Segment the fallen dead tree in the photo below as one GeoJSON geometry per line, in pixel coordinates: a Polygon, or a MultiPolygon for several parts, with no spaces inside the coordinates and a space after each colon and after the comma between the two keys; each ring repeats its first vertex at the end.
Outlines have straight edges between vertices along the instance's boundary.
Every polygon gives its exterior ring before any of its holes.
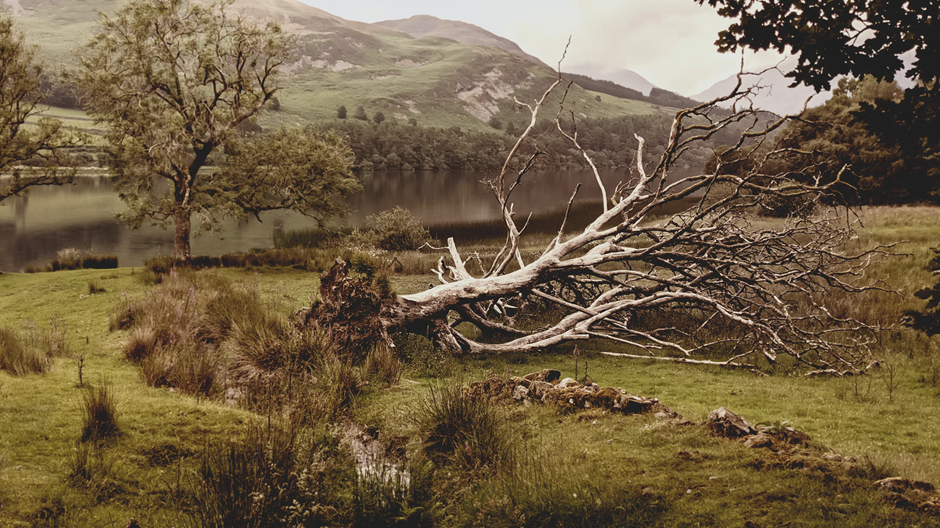
{"type": "MultiPolygon", "coordinates": [[[[655,165],[644,162],[644,138],[637,136],[636,172],[613,189],[606,188],[572,125],[564,125],[564,97],[554,122],[594,171],[604,210],[583,231],[569,232],[563,219],[553,240],[533,256],[521,251],[526,222],[514,214],[512,192],[526,183],[539,151],[518,159],[551,93],[564,87],[561,77],[531,106],[531,123],[518,139],[499,174],[487,182],[501,208],[506,230],[505,244],[489,263],[463,254],[451,238],[435,270],[439,284],[421,292],[384,299],[376,317],[353,308],[359,304],[341,282],[350,279],[340,264],[327,275],[320,292],[324,301],[304,317],[338,328],[358,326],[358,332],[387,339],[390,331],[406,331],[427,335],[436,345],[450,352],[476,354],[535,351],[573,341],[604,340],[621,345],[617,356],[706,365],[753,368],[759,363],[775,363],[782,353],[814,371],[856,372],[870,365],[870,343],[876,329],[860,321],[832,314],[825,302],[832,292],[859,293],[874,286],[862,282],[867,264],[882,248],[855,254],[845,252],[845,244],[853,235],[853,217],[848,209],[830,206],[838,201],[845,167],[834,169],[815,153],[782,148],[772,138],[793,117],[769,118],[748,104],[753,91],[736,89],[730,95],[676,113],[666,149],[655,165]],[[709,173],[678,178],[670,172],[684,152],[733,127],[745,130],[733,145],[719,155],[709,173]],[[555,315],[553,320],[525,330],[514,315],[527,309],[555,315]],[[796,204],[788,218],[767,223],[757,216],[760,210],[779,209],[781,204],[796,204]],[[682,213],[665,219],[651,218],[651,212],[692,199],[695,204],[682,213]],[[801,171],[773,172],[772,167],[783,158],[803,160],[801,171]],[[472,339],[455,328],[464,322],[478,327],[485,339],[472,339]],[[717,104],[734,100],[734,112],[716,112],[717,104]]],[[[567,209],[581,189],[575,188],[567,209]]]]}

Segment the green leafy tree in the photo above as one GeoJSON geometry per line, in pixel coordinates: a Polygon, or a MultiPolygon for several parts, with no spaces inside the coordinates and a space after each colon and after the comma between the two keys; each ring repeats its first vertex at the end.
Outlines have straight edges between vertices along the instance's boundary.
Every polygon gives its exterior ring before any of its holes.
{"type": "MultiPolygon", "coordinates": [[[[832,80],[841,75],[861,76],[870,75],[890,82],[905,66],[901,54],[913,53],[914,59],[905,75],[915,81],[915,86],[906,90],[901,98],[878,98],[874,101],[862,101],[852,117],[865,125],[886,146],[896,148],[906,171],[905,181],[912,183],[909,194],[916,200],[937,200],[940,196],[940,74],[940,32],[937,28],[938,3],[934,0],[908,1],[864,1],[794,0],[747,2],[736,0],[694,0],[699,4],[707,3],[717,8],[720,15],[735,20],[727,30],[721,32],[716,43],[721,51],[735,51],[739,48],[786,50],[798,56],[798,66],[786,75],[794,79],[794,84],[802,83],[820,90],[829,87],[832,80]]],[[[923,312],[908,312],[911,326],[933,335],[940,329],[937,303],[940,298],[940,282],[931,288],[920,291],[917,296],[929,300],[923,312]]]]}
{"type": "Polygon", "coordinates": [[[350,172],[354,156],[345,139],[334,133],[319,134],[312,130],[282,129],[269,136],[252,136],[230,141],[227,145],[228,155],[204,185],[205,195],[204,201],[208,209],[225,212],[234,217],[252,215],[258,218],[261,212],[287,209],[301,212],[315,219],[321,225],[329,218],[345,214],[347,209],[345,198],[362,189],[360,183],[350,172]]]}
{"type": "Polygon", "coordinates": [[[337,118],[340,119],[346,119],[347,117],[347,110],[345,106],[342,105],[338,107],[337,112],[337,118]]]}
{"type": "Polygon", "coordinates": [[[19,194],[34,186],[43,185],[59,185],[71,181],[75,171],[62,168],[67,162],[64,151],[78,142],[77,138],[67,133],[58,120],[42,117],[37,121],[33,119],[40,113],[42,68],[34,61],[33,51],[26,45],[22,36],[14,29],[12,18],[4,16],[0,18],[0,201],[19,194]]]}
{"type": "MultiPolygon", "coordinates": [[[[843,188],[844,197],[851,202],[871,204],[906,203],[923,200],[930,191],[924,187],[928,182],[922,178],[914,177],[901,151],[894,145],[884,142],[855,116],[865,104],[881,104],[902,99],[902,91],[895,82],[880,81],[870,75],[860,79],[842,78],[832,96],[825,104],[808,110],[799,121],[792,122],[781,136],[782,146],[802,152],[813,152],[816,165],[831,179],[846,166],[848,170],[843,179],[851,183],[854,189],[843,188]]],[[[798,174],[806,161],[804,157],[794,155],[783,159],[791,173],[798,174]]]]}
{"type": "Polygon", "coordinates": [[[380,111],[375,113],[373,117],[373,121],[377,124],[381,124],[386,119],[383,112],[380,111]]]}
{"type": "Polygon", "coordinates": [[[905,75],[915,81],[915,86],[906,90],[902,98],[863,102],[854,114],[855,119],[863,123],[885,144],[899,149],[912,179],[925,179],[926,198],[938,199],[940,172],[940,74],[940,33],[936,26],[938,3],[933,0],[906,2],[865,1],[787,0],[744,2],[737,0],[694,0],[718,8],[719,15],[734,20],[728,29],[721,32],[716,43],[720,51],[733,52],[741,48],[756,50],[772,49],[797,55],[797,65],[787,76],[818,91],[830,87],[833,80],[843,75],[859,78],[869,74],[880,80],[891,81],[905,66],[902,54],[913,54],[914,58],[905,75]]]}
{"type": "Polygon", "coordinates": [[[358,106],[355,112],[353,117],[358,120],[365,121],[369,120],[365,110],[363,106],[358,106]]]}
{"type": "MultiPolygon", "coordinates": [[[[227,173],[210,167],[210,157],[238,135],[235,129],[261,112],[278,91],[278,69],[289,56],[293,42],[275,22],[260,26],[230,12],[231,1],[218,0],[210,4],[192,3],[185,0],[131,0],[113,16],[102,15],[100,29],[80,53],[81,68],[75,78],[86,96],[86,109],[106,130],[115,187],[129,209],[119,216],[133,228],[147,222],[163,225],[175,224],[175,256],[188,261],[191,257],[192,216],[202,219],[204,228],[212,226],[238,202],[225,202],[231,193],[231,163],[227,173]]],[[[278,186],[266,189],[268,196],[277,197],[292,193],[296,180],[285,176],[272,182],[278,186]]]]}

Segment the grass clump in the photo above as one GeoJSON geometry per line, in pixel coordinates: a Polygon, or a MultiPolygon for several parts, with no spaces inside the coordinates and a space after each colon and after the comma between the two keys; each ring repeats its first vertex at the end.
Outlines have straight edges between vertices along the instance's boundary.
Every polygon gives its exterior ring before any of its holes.
{"type": "Polygon", "coordinates": [[[46,372],[51,366],[48,355],[32,343],[28,338],[24,339],[16,330],[6,327],[0,327],[0,370],[6,371],[15,376],[46,372]]]}
{"type": "Polygon", "coordinates": [[[21,331],[8,327],[0,327],[0,370],[6,371],[15,376],[48,372],[52,365],[52,358],[64,356],[69,354],[69,349],[67,325],[58,316],[52,316],[48,330],[42,330],[34,324],[28,323],[21,331]]]}
{"type": "Polygon", "coordinates": [[[422,450],[427,457],[439,465],[450,464],[473,471],[497,471],[509,466],[513,459],[513,434],[501,413],[487,401],[466,395],[461,385],[430,388],[417,413],[415,420],[422,443],[422,450]]]}
{"type": "Polygon", "coordinates": [[[209,397],[224,396],[248,409],[266,414],[304,407],[318,416],[338,416],[348,411],[367,378],[389,382],[397,379],[397,359],[389,354],[374,353],[367,365],[356,365],[352,353],[337,345],[329,334],[315,325],[298,326],[285,314],[261,302],[257,292],[244,288],[236,288],[214,273],[182,271],[170,272],[160,285],[140,300],[130,301],[124,295],[111,316],[111,328],[129,330],[123,346],[124,357],[140,366],[141,378],[152,387],[174,387],[187,394],[209,397]]]}
{"type": "Polygon", "coordinates": [[[117,420],[117,412],[113,389],[107,384],[103,384],[89,389],[83,394],[81,406],[82,428],[81,441],[99,443],[114,437],[118,435],[120,430],[117,420]]]}
{"type": "Polygon", "coordinates": [[[212,444],[203,453],[197,476],[189,485],[193,506],[192,516],[199,526],[208,527],[247,526],[253,527],[312,526],[334,525],[344,512],[345,493],[342,483],[353,480],[352,460],[336,437],[316,428],[306,427],[300,421],[276,422],[250,425],[244,440],[212,444]]]}

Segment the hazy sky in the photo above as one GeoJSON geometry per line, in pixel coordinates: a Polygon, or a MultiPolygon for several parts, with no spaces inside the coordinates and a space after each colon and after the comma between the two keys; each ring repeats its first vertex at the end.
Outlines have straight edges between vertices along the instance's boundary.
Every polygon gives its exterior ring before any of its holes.
{"type": "MultiPolygon", "coordinates": [[[[633,70],[657,86],[687,95],[695,94],[736,72],[740,63],[740,56],[717,53],[713,44],[719,31],[728,26],[728,21],[719,17],[710,6],[701,7],[692,0],[472,0],[452,1],[430,0],[302,0],[309,4],[346,19],[367,22],[405,18],[420,13],[447,19],[468,22],[516,42],[527,52],[554,66],[560,57],[568,36],[573,38],[565,64],[571,66],[590,63],[633,70]]],[[[756,68],[775,63],[780,59],[766,55],[759,57],[750,55],[747,64],[756,68]]]]}

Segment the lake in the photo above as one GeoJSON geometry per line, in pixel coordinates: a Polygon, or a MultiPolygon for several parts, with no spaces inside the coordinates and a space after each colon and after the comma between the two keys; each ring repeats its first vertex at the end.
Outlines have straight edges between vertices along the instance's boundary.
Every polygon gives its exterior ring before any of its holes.
{"type": "MultiPolygon", "coordinates": [[[[9,199],[0,204],[0,271],[15,272],[28,265],[45,266],[61,249],[70,248],[117,255],[121,266],[139,266],[148,257],[173,254],[173,231],[151,226],[132,231],[114,220],[114,213],[123,210],[123,203],[113,191],[108,177],[99,173],[80,174],[72,186],[33,188],[28,195],[9,199]]],[[[406,207],[426,224],[499,218],[499,208],[490,191],[481,181],[492,174],[472,171],[380,172],[362,174],[363,191],[350,198],[349,204],[353,211],[345,223],[358,226],[369,215],[398,206],[406,207]]],[[[262,223],[254,219],[227,222],[220,233],[208,233],[192,238],[193,254],[218,256],[226,253],[273,247],[273,230],[279,227],[287,230],[315,226],[314,222],[300,214],[291,212],[270,212],[262,215],[262,223]]],[[[530,174],[513,193],[512,200],[519,215],[564,207],[578,182],[583,184],[579,200],[600,200],[600,192],[590,171],[565,170],[530,174]]],[[[618,182],[632,178],[628,170],[602,171],[602,177],[610,193],[618,182]]]]}

